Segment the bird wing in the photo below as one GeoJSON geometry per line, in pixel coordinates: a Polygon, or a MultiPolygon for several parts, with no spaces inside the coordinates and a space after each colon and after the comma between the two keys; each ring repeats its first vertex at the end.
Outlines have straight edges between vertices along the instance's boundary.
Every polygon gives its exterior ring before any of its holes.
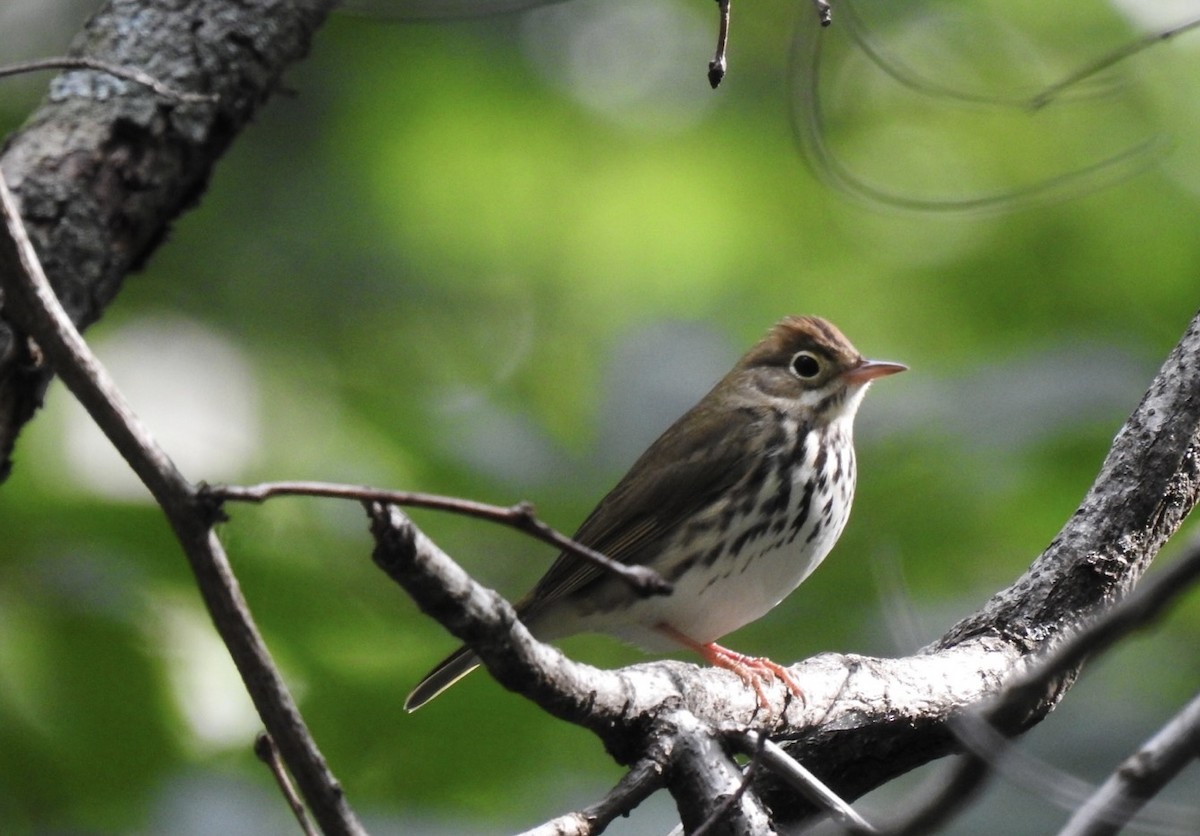
{"type": "MultiPolygon", "coordinates": [[[[603,498],[572,538],[621,563],[647,564],[683,522],[744,478],[762,452],[754,442],[761,422],[757,412],[750,408],[716,410],[701,403],[657,439],[609,494],[603,498]]],[[[524,618],[534,614],[544,606],[574,592],[608,574],[594,564],[568,552],[563,552],[518,608],[524,618]]]]}

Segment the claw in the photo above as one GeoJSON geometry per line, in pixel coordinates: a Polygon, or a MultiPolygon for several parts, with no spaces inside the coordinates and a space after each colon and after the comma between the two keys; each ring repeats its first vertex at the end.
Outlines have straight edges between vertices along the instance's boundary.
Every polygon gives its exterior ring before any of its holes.
{"type": "Polygon", "coordinates": [[[755,689],[760,709],[769,710],[770,703],[765,686],[774,680],[781,682],[792,694],[803,702],[805,698],[802,690],[787,668],[764,657],[753,657],[726,648],[713,642],[705,643],[698,642],[666,624],[659,624],[656,629],[681,645],[694,651],[710,664],[734,672],[749,687],[755,689]]]}
{"type": "Polygon", "coordinates": [[[756,657],[745,655],[713,643],[708,643],[697,648],[701,655],[711,664],[734,672],[749,686],[753,688],[757,694],[760,707],[765,710],[770,706],[764,685],[772,679],[779,681],[795,696],[803,702],[805,698],[802,690],[787,668],[764,657],[756,657]]]}

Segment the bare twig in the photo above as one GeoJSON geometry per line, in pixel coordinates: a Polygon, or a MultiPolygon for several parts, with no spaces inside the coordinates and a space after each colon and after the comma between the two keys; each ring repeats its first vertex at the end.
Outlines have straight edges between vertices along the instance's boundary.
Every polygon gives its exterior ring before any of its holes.
{"type": "Polygon", "coordinates": [[[641,759],[631,767],[614,788],[601,800],[585,809],[582,814],[593,826],[597,833],[617,818],[627,814],[650,795],[663,786],[663,774],[667,755],[658,747],[653,747],[652,755],[641,759]]]}
{"type": "MultiPolygon", "coordinates": [[[[1058,836],[1114,836],[1126,826],[1145,802],[1159,791],[1187,765],[1200,757],[1200,695],[1196,695],[1186,707],[1145,743],[1141,749],[1121,764],[1088,801],[1077,809],[1058,836]]],[[[1175,822],[1173,829],[1153,816],[1156,833],[1193,833],[1199,817],[1194,809],[1188,819],[1175,822]]],[[[1140,815],[1135,818],[1143,827],[1145,823],[1140,815]]]]}
{"type": "Polygon", "coordinates": [[[832,24],[832,11],[831,4],[825,0],[813,0],[820,26],[827,27],[832,24]]]}
{"type": "Polygon", "coordinates": [[[384,490],[371,487],[308,481],[282,481],[249,486],[216,485],[202,487],[202,493],[216,501],[238,501],[260,503],[274,496],[305,496],[349,499],[364,503],[376,503],[445,511],[503,524],[578,556],[625,581],[636,591],[644,595],[670,594],[672,586],[653,570],[647,567],[620,563],[562,534],[537,518],[532,504],[523,502],[507,507],[488,504],[466,499],[418,492],[384,490]]]}
{"type": "Polygon", "coordinates": [[[68,69],[91,70],[104,73],[145,86],[162,97],[190,103],[210,103],[218,101],[219,97],[213,94],[196,93],[177,90],[140,69],[112,64],[108,62],[81,56],[70,57],[60,56],[0,66],[0,78],[5,77],[42,71],[68,69]]]}
{"type": "Polygon", "coordinates": [[[35,340],[51,366],[155,497],[186,554],[204,601],[262,719],[285,758],[320,826],[328,834],[361,834],[361,828],[315,744],[254,623],[224,551],[212,531],[209,510],[134,413],[61,306],[42,269],[5,180],[0,176],[0,280],[6,313],[23,332],[35,340]]]}
{"type": "Polygon", "coordinates": [[[280,790],[303,832],[308,836],[318,836],[299,797],[288,775],[272,739],[266,732],[260,732],[255,741],[254,750],[256,757],[269,768],[280,790]]]}
{"type": "MultiPolygon", "coordinates": [[[[729,35],[731,4],[731,0],[716,0],[719,7],[719,16],[718,39],[714,56],[708,66],[708,80],[712,88],[716,89],[724,78],[727,71],[727,48],[729,35]]],[[[832,23],[832,12],[830,4],[827,0],[813,0],[820,26],[826,27],[832,23]]]]}
{"type": "Polygon", "coordinates": [[[732,734],[731,738],[748,754],[753,753],[754,762],[759,760],[787,783],[809,798],[812,802],[828,812],[845,827],[859,833],[873,834],[878,831],[846,802],[812,773],[773,741],[769,740],[765,734],[755,731],[740,731],[732,734]]]}
{"type": "Polygon", "coordinates": [[[717,88],[723,79],[727,69],[727,62],[726,53],[729,30],[731,0],[716,0],[719,7],[719,23],[717,47],[713,58],[708,64],[708,79],[712,88],[717,88]]]}
{"type": "Polygon", "coordinates": [[[614,788],[599,801],[580,811],[560,816],[526,832],[520,836],[589,836],[601,832],[616,818],[626,815],[651,794],[662,788],[666,755],[658,749],[653,757],[642,758],[631,767],[614,788]]]}

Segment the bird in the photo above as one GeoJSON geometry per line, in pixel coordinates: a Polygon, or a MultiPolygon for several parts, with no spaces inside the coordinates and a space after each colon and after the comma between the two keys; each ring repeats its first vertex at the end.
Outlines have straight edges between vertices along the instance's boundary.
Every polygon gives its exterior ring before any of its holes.
{"type": "MultiPolygon", "coordinates": [[[[696,404],[654,441],[577,529],[573,539],[619,562],[650,567],[673,586],[670,594],[641,596],[625,582],[571,552],[563,552],[516,608],[518,616],[535,637],[546,642],[585,632],[607,633],[654,653],[688,648],[713,665],[734,671],[767,705],[764,684],[775,678],[802,699],[802,690],[785,668],[769,659],[745,655],[716,644],[717,640],[766,614],[801,584],[830,552],[848,521],[857,478],[852,424],[870,382],[908,369],[901,363],[865,359],[834,324],[818,316],[785,316],[696,404]]],[[[410,713],[433,699],[481,664],[474,652],[464,645],[435,667],[411,692],[403,705],[410,713]]]]}

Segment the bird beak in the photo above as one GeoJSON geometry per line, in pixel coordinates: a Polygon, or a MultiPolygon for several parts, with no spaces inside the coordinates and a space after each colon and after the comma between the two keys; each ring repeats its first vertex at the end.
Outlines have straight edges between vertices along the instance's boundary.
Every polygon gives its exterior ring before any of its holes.
{"type": "Polygon", "coordinates": [[[902,364],[893,362],[869,360],[862,360],[857,366],[845,372],[842,377],[850,384],[863,384],[878,378],[898,373],[907,370],[908,367],[902,364]]]}

